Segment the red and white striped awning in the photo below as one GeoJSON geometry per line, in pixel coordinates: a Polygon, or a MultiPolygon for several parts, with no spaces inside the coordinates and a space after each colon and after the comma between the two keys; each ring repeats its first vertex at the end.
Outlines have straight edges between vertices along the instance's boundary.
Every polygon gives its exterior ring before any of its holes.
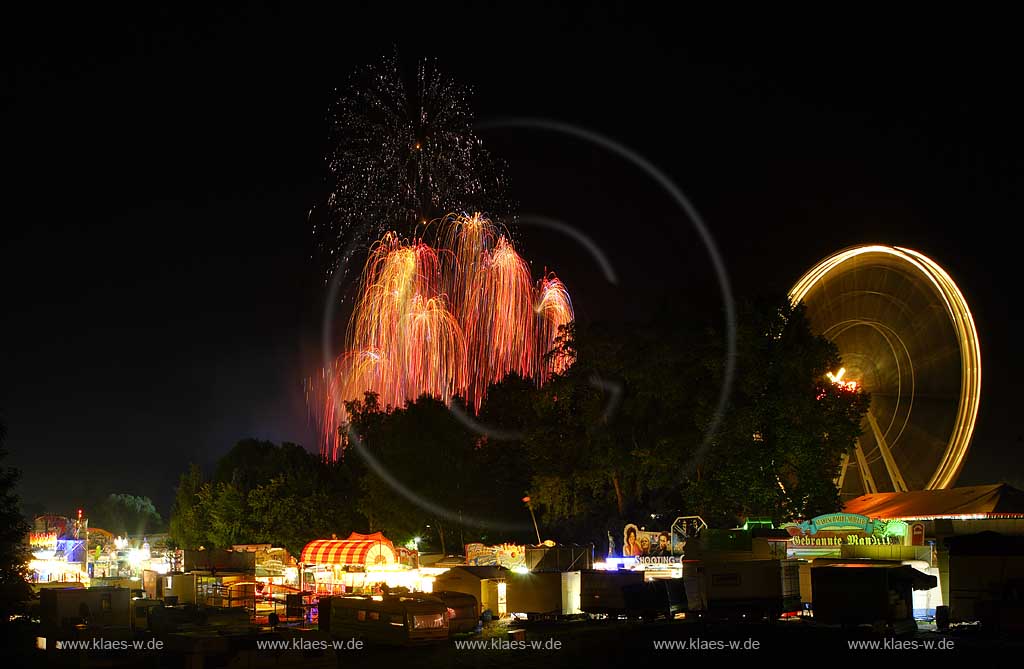
{"type": "Polygon", "coordinates": [[[301,553],[301,563],[311,565],[321,565],[326,564],[352,566],[368,566],[394,564],[397,560],[391,544],[370,540],[314,540],[305,546],[301,553]]]}

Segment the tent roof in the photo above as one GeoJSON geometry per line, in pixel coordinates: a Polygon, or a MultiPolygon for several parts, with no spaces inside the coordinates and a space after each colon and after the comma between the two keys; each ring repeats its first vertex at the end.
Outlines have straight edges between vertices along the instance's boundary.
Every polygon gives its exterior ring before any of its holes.
{"type": "Polygon", "coordinates": [[[387,539],[380,531],[369,534],[365,534],[354,532],[350,533],[350,534],[346,541],[375,541],[385,543],[392,545],[391,540],[387,539]]]}
{"type": "Polygon", "coordinates": [[[964,516],[1001,517],[1024,517],[1024,492],[1005,484],[998,484],[937,490],[914,491],[902,493],[881,493],[864,495],[847,502],[843,511],[881,519],[923,520],[964,516]]]}
{"type": "Polygon", "coordinates": [[[323,540],[315,540],[306,545],[302,551],[300,561],[304,564],[330,564],[356,566],[363,566],[369,564],[390,564],[395,562],[395,556],[390,544],[376,541],[323,540]]]}

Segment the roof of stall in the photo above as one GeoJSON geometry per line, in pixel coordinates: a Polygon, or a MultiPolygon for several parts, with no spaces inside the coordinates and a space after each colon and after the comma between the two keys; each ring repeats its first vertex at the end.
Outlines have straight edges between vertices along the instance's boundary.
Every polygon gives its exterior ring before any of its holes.
{"type": "MultiPolygon", "coordinates": [[[[455,575],[451,573],[461,571],[481,580],[496,579],[505,578],[510,570],[500,566],[476,566],[460,565],[452,567],[447,573],[455,575]]],[[[446,574],[440,574],[437,578],[443,578],[446,574]]]]}
{"type": "Polygon", "coordinates": [[[885,570],[891,579],[896,578],[912,582],[912,590],[929,590],[938,586],[937,576],[924,573],[910,566],[887,561],[860,560],[852,559],[843,561],[837,561],[822,565],[814,564],[812,572],[816,570],[844,570],[847,574],[852,570],[885,570]]]}
{"type": "Polygon", "coordinates": [[[315,540],[306,545],[302,550],[300,562],[309,565],[322,565],[326,564],[360,566],[379,563],[390,564],[395,562],[395,553],[390,542],[371,540],[315,540]]]}
{"type": "Polygon", "coordinates": [[[896,493],[880,493],[864,495],[847,502],[843,511],[879,519],[925,520],[962,517],[1024,517],[1024,492],[1003,483],[990,485],[896,493]]]}

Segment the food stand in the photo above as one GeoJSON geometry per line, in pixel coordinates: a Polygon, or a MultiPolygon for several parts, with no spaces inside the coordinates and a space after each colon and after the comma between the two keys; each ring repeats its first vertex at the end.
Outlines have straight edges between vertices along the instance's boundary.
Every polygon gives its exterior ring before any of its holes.
{"type": "Polygon", "coordinates": [[[433,575],[428,575],[418,568],[418,552],[397,547],[379,532],[371,534],[354,533],[344,540],[335,539],[315,540],[305,546],[300,557],[300,588],[311,591],[317,595],[350,594],[374,594],[385,586],[392,589],[402,587],[415,591],[429,592],[432,588],[433,575]]]}

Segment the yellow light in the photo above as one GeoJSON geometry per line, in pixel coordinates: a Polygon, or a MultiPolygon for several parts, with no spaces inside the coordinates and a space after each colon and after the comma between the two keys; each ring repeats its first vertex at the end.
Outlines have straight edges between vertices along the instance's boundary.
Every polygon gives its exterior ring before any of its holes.
{"type": "Polygon", "coordinates": [[[882,254],[895,257],[920,274],[933,285],[941,298],[954,328],[960,349],[961,369],[960,398],[956,419],[942,459],[924,489],[942,489],[952,487],[962,468],[975,426],[980,401],[981,381],[980,343],[972,314],[961,291],[946,271],[931,259],[916,251],[906,248],[874,244],[852,247],[840,251],[820,261],[798,280],[788,294],[793,305],[802,302],[818,282],[845,262],[865,254],[882,254]]]}
{"type": "Polygon", "coordinates": [[[832,383],[844,389],[851,391],[855,391],[859,384],[855,381],[842,381],[846,371],[844,367],[841,367],[837,373],[828,372],[826,376],[832,383]]]}
{"type": "Polygon", "coordinates": [[[143,560],[143,552],[139,549],[130,549],[128,553],[128,561],[130,565],[134,568],[138,568],[143,560]]]}
{"type": "Polygon", "coordinates": [[[497,584],[498,606],[498,615],[504,617],[507,613],[507,584],[505,581],[501,581],[497,584]]]}

